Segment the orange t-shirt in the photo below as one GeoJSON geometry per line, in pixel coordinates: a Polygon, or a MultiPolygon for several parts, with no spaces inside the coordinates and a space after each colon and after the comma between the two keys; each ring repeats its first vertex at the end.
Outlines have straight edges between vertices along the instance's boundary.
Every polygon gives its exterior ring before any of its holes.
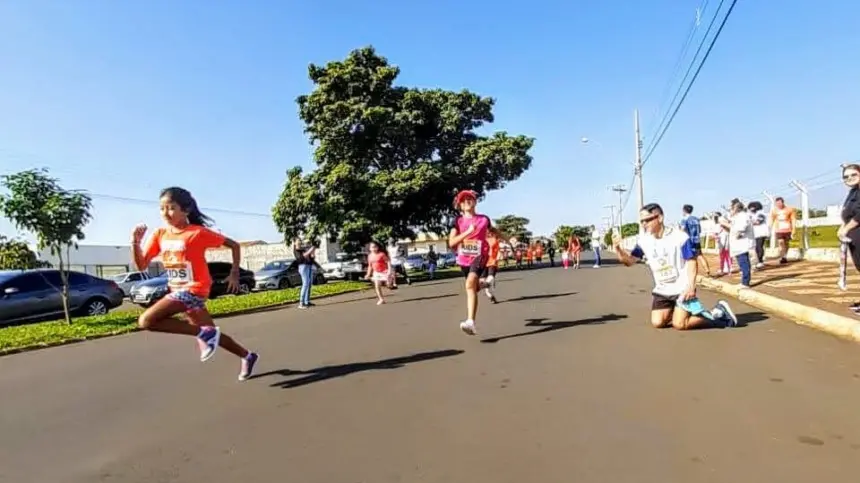
{"type": "Polygon", "coordinates": [[[497,238],[492,237],[488,237],[487,239],[489,250],[488,260],[486,264],[489,267],[497,266],[498,262],[498,257],[500,250],[500,244],[497,238]]]}
{"type": "Polygon", "coordinates": [[[785,207],[781,210],[775,209],[771,215],[772,223],[777,233],[789,233],[792,231],[795,221],[795,211],[793,208],[785,207]]]}
{"type": "Polygon", "coordinates": [[[212,280],[205,257],[205,253],[207,249],[220,247],[224,244],[225,236],[199,225],[190,225],[178,233],[172,233],[170,229],[162,228],[157,229],[150,238],[144,250],[145,259],[150,261],[160,254],[168,280],[168,285],[171,291],[186,291],[203,298],[208,297],[212,284],[212,280]]]}

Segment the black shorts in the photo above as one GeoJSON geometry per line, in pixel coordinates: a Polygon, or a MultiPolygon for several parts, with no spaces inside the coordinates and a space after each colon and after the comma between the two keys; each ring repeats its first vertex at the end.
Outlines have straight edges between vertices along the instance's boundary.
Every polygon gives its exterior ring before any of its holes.
{"type": "Polygon", "coordinates": [[[679,296],[667,296],[654,293],[652,296],[652,305],[651,307],[652,311],[659,310],[673,310],[677,305],[679,296]]]}
{"type": "Polygon", "coordinates": [[[788,242],[792,240],[792,235],[789,231],[784,233],[776,233],[776,236],[777,240],[782,240],[786,242],[788,242]]]}
{"type": "Polygon", "coordinates": [[[697,257],[701,255],[702,255],[702,249],[701,242],[696,242],[691,244],[694,252],[694,255],[697,257]]]}
{"type": "Polygon", "coordinates": [[[486,268],[486,257],[482,255],[476,257],[469,266],[462,266],[460,267],[464,277],[468,277],[470,273],[474,273],[479,277],[483,274],[486,268]]]}

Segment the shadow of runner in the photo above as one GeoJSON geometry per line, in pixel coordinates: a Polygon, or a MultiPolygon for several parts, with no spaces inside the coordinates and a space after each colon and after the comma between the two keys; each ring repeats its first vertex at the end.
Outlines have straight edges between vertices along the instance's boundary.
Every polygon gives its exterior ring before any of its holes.
{"type": "Polygon", "coordinates": [[[255,379],[277,375],[286,377],[297,376],[301,377],[285,380],[271,384],[270,387],[279,387],[283,389],[294,388],[331,379],[343,377],[356,373],[375,370],[388,370],[401,368],[408,364],[461,355],[465,351],[449,349],[421,353],[369,362],[361,362],[321,367],[305,371],[297,371],[289,369],[284,369],[266,372],[255,375],[250,379],[255,379]]]}
{"type": "Polygon", "coordinates": [[[455,297],[461,294],[456,293],[449,293],[451,294],[446,294],[429,296],[412,298],[392,301],[391,304],[402,303],[415,302],[431,300],[453,297],[455,297]]]}
{"type": "Polygon", "coordinates": [[[544,299],[569,296],[577,294],[579,292],[569,292],[567,293],[556,293],[544,294],[530,295],[512,298],[499,301],[500,304],[504,303],[522,301],[544,299]]]}
{"type": "Polygon", "coordinates": [[[481,340],[482,343],[496,343],[502,340],[510,339],[534,335],[584,325],[599,325],[628,318],[628,315],[608,314],[600,317],[570,321],[566,321],[546,323],[547,318],[527,319],[526,327],[539,327],[538,329],[531,331],[490,338],[481,340]]]}

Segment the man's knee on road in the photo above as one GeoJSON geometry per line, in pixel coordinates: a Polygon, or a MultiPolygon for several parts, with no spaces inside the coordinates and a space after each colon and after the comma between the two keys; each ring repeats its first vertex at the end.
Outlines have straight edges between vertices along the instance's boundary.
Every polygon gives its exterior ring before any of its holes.
{"type": "Polygon", "coordinates": [[[693,322],[692,317],[690,313],[684,310],[678,309],[680,310],[676,310],[672,317],[671,324],[674,329],[679,330],[686,330],[690,328],[693,324],[691,323],[693,322]]]}
{"type": "Polygon", "coordinates": [[[659,309],[657,310],[652,310],[651,315],[651,323],[654,328],[663,328],[667,327],[671,325],[673,309],[659,309]]]}

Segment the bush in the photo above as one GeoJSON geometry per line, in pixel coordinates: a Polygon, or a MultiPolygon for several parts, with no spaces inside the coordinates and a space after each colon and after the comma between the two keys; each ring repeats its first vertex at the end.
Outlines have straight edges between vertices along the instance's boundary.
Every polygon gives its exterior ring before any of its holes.
{"type": "MultiPolygon", "coordinates": [[[[8,327],[0,329],[0,355],[34,348],[51,346],[136,331],[138,318],[141,310],[113,312],[103,316],[76,318],[70,326],[63,321],[55,321],[8,327]]],[[[207,306],[211,314],[215,317],[241,314],[258,309],[270,308],[298,302],[299,288],[269,291],[236,296],[221,297],[207,302],[207,306]]],[[[312,287],[312,297],[323,297],[358,291],[368,288],[364,282],[337,282],[312,287]]]]}

